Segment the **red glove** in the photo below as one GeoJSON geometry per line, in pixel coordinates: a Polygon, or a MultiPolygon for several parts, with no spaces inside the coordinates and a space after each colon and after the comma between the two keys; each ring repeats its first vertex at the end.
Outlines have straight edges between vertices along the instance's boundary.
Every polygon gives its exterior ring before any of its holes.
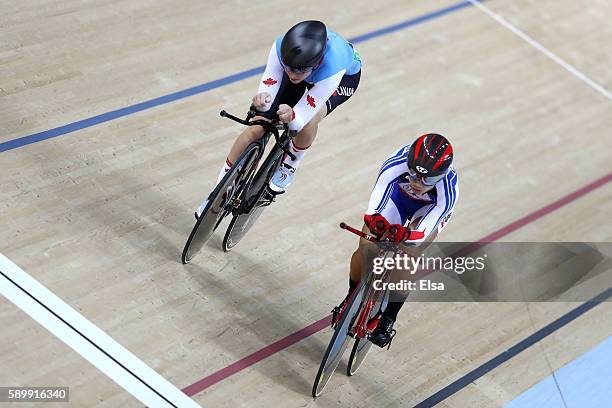
{"type": "Polygon", "coordinates": [[[387,237],[389,241],[397,243],[405,241],[410,238],[410,229],[407,228],[399,224],[394,224],[389,226],[388,233],[387,237]]]}
{"type": "Polygon", "coordinates": [[[376,214],[368,215],[369,214],[364,215],[364,221],[367,226],[371,232],[378,237],[382,236],[386,232],[390,225],[386,218],[377,212],[376,214]]]}

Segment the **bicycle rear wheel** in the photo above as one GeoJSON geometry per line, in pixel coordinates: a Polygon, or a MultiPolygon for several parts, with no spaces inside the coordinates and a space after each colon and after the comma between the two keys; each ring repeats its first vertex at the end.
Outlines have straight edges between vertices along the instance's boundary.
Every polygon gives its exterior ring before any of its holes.
{"type": "Polygon", "coordinates": [[[239,196],[255,170],[260,150],[260,145],[256,144],[251,144],[245,151],[231,169],[229,170],[210,195],[209,200],[201,215],[196,222],[190,234],[183,250],[181,259],[183,264],[188,263],[201,249],[211,236],[225,216],[231,212],[235,199],[239,196]]]}
{"type": "Polygon", "coordinates": [[[253,182],[248,190],[243,192],[242,197],[243,206],[248,208],[253,205],[250,211],[234,215],[226,231],[223,241],[223,250],[227,252],[237,245],[255,223],[262,213],[265,208],[273,201],[274,197],[269,190],[267,184],[271,176],[279,164],[282,157],[282,152],[278,150],[271,153],[272,157],[263,164],[256,174],[253,182]]]}
{"type": "Polygon", "coordinates": [[[350,376],[354,375],[360,367],[368,353],[372,345],[372,343],[366,338],[360,338],[355,341],[353,346],[347,367],[347,375],[350,376]]]}
{"type": "Polygon", "coordinates": [[[355,289],[343,314],[336,326],[334,333],[323,358],[313,385],[312,392],[313,398],[319,396],[333,375],[350,340],[349,332],[352,327],[361,308],[365,287],[363,279],[355,289]]]}

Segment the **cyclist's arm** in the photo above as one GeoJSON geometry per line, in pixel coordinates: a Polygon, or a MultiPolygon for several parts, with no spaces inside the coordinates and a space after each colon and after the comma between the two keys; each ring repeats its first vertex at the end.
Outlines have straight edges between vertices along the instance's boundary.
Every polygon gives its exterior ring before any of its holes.
{"type": "Polygon", "coordinates": [[[343,69],[337,73],[325,79],[315,83],[313,87],[300,99],[293,109],[293,118],[289,124],[289,129],[299,131],[317,114],[319,110],[324,108],[327,100],[330,98],[339,85],[346,70],[343,69]]]}
{"type": "Polygon", "coordinates": [[[437,201],[435,205],[431,206],[414,228],[415,230],[424,232],[423,238],[416,240],[411,240],[410,243],[418,245],[427,242],[431,242],[446,225],[452,216],[458,194],[458,189],[456,179],[456,174],[452,171],[451,178],[447,177],[436,184],[437,196],[437,201]]]}
{"type": "Polygon", "coordinates": [[[265,112],[269,110],[279,90],[284,71],[282,66],[279,61],[276,49],[276,42],[274,42],[269,54],[266,67],[259,84],[258,94],[265,92],[269,93],[271,96],[268,103],[265,103],[261,111],[265,112]]]}
{"type": "Polygon", "coordinates": [[[365,214],[372,215],[370,214],[381,213],[388,199],[395,182],[407,169],[405,156],[407,147],[402,147],[389,156],[382,165],[370,197],[368,208],[365,214]]]}

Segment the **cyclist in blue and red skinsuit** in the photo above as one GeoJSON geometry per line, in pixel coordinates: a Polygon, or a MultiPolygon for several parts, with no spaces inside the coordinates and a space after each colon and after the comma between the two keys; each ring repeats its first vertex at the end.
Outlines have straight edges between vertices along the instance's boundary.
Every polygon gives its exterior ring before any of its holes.
{"type": "MultiPolygon", "coordinates": [[[[252,104],[267,119],[277,119],[288,124],[289,129],[298,131],[297,136],[291,140],[290,150],[296,157],[294,161],[286,154],[283,162],[271,179],[270,188],[277,193],[283,192],[293,180],[295,172],[308,149],[316,137],[318,123],[340,105],[349,99],[358,87],[361,73],[361,58],[350,43],[338,34],[326,28],[325,24],[319,21],[304,21],[297,24],[286,33],[278,37],[272,45],[265,70],[260,80],[258,92],[253,98],[252,104]]],[[[265,130],[260,126],[252,126],[246,128],[234,143],[218,176],[217,184],[249,144],[263,136],[265,130]]],[[[205,207],[207,199],[205,199],[196,212],[196,217],[200,215],[205,207]]]]}
{"type": "MultiPolygon", "coordinates": [[[[388,239],[393,242],[414,246],[433,241],[447,224],[453,212],[458,194],[457,174],[453,165],[453,150],[449,141],[442,135],[431,133],[420,137],[411,144],[403,147],[392,154],[382,165],[370,198],[368,208],[364,217],[364,232],[388,239]]],[[[380,321],[370,338],[373,343],[381,347],[388,345],[395,334],[393,325],[404,302],[389,302],[381,317],[380,321]]],[[[353,253],[350,264],[349,295],[360,281],[367,242],[361,239],[357,250],[353,253]]],[[[348,298],[348,294],[344,301],[334,309],[334,324],[348,298]]]]}

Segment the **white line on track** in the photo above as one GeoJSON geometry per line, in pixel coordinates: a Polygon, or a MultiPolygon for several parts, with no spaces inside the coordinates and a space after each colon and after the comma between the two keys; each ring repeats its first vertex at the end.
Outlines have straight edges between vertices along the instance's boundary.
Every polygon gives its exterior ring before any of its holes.
{"type": "Polygon", "coordinates": [[[612,101],[612,94],[602,86],[591,79],[582,72],[559,57],[540,43],[500,16],[485,6],[479,0],[467,0],[473,5],[492,18],[507,28],[515,34],[543,53],[549,58],[564,68],[578,78],[603,95],[612,101]]]}
{"type": "Polygon", "coordinates": [[[200,406],[92,323],[72,308],[6,257],[0,253],[0,293],[53,334],[73,349],[110,378],[143,403],[151,407],[184,407],[195,408],[200,406]]]}

